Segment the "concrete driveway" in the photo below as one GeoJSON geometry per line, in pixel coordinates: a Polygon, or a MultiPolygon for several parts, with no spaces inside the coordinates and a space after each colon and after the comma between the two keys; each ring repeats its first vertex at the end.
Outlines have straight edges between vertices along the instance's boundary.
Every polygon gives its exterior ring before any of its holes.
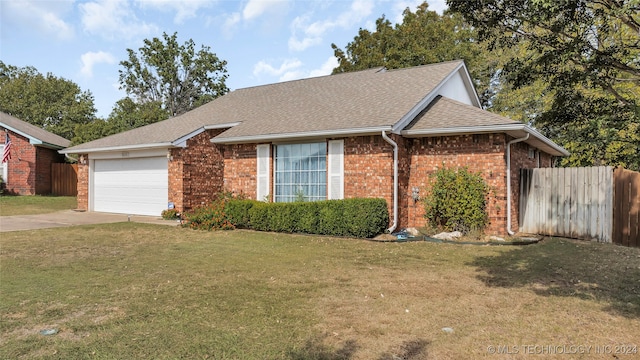
{"type": "Polygon", "coordinates": [[[159,217],[118,214],[93,212],[82,212],[71,210],[65,210],[63,211],[45,214],[29,215],[4,216],[0,217],[0,232],[41,229],[45,228],[64,227],[91,224],[98,224],[124,222],[130,221],[144,223],[158,224],[174,226],[178,225],[177,221],[164,220],[159,217]]]}

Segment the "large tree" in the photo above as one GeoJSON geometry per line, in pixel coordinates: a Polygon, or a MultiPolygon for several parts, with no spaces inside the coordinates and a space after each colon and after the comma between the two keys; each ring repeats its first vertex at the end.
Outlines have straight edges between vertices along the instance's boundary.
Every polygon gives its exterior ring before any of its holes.
{"type": "Polygon", "coordinates": [[[361,28],[352,42],[348,43],[344,50],[333,44],[334,54],[338,60],[339,66],[332,71],[336,73],[360,70],[381,66],[391,69],[409,67],[452,60],[462,59],[466,62],[483,104],[488,102],[492,95],[490,83],[495,71],[496,60],[485,49],[484,45],[478,42],[475,29],[467,25],[461,15],[444,11],[442,15],[428,9],[428,2],[423,2],[413,13],[408,7],[403,13],[402,23],[393,25],[384,15],[376,20],[376,28],[374,32],[361,28]]]}
{"type": "Polygon", "coordinates": [[[40,73],[33,67],[25,67],[21,68],[5,64],[0,60],[0,110],[25,121],[68,139],[72,139],[75,135],[76,125],[89,123],[94,119],[96,112],[93,95],[88,91],[82,91],[78,85],[69,80],[55,76],[50,73],[44,75],[40,73]]]}
{"type": "Polygon", "coordinates": [[[169,115],[159,102],[148,102],[141,104],[135,102],[130,98],[126,97],[116,102],[112,111],[106,120],[100,119],[96,119],[90,123],[79,125],[76,129],[76,135],[72,140],[73,145],[83,143],[121,132],[130,130],[156,122],[167,119],[169,115]]]}
{"type": "MultiPolygon", "coordinates": [[[[536,104],[532,94],[549,97],[550,101],[538,102],[537,107],[531,108],[527,120],[573,153],[563,162],[568,165],[622,165],[632,169],[640,169],[640,71],[640,2],[636,0],[447,0],[450,9],[459,13],[478,30],[481,40],[487,40],[491,50],[511,50],[511,56],[499,74],[506,88],[526,99],[528,104],[536,104]],[[527,91],[533,86],[537,91],[527,91]]],[[[498,100],[496,105],[503,106],[498,100]]]]}
{"type": "Polygon", "coordinates": [[[139,104],[151,102],[161,103],[163,108],[172,116],[182,114],[215,98],[223,95],[229,91],[225,83],[227,76],[226,61],[219,59],[207,46],[203,46],[197,52],[193,40],[186,41],[183,45],[178,44],[176,32],[170,36],[163,32],[163,38],[144,39],[144,46],[138,52],[127,48],[128,60],[119,62],[123,69],[119,71],[119,80],[121,88],[139,104]]]}

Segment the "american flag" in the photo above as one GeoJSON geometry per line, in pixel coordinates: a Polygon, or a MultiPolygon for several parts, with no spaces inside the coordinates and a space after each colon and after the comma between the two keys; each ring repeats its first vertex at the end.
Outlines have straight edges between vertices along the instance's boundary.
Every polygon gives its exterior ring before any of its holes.
{"type": "Polygon", "coordinates": [[[8,162],[8,161],[11,157],[11,141],[8,133],[6,133],[6,136],[4,146],[4,150],[2,155],[2,159],[1,163],[3,163],[8,162]]]}

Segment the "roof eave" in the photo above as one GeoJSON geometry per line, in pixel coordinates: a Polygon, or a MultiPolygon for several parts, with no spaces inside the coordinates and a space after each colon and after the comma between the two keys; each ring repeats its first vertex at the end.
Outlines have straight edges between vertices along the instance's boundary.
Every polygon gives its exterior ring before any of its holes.
{"type": "MultiPolygon", "coordinates": [[[[43,142],[40,142],[38,145],[42,147],[49,148],[49,149],[58,150],[66,148],[66,146],[60,146],[60,145],[43,142]]],[[[36,145],[35,143],[34,145],[36,145]]]]}
{"type": "Polygon", "coordinates": [[[316,131],[281,134],[273,134],[249,136],[227,137],[221,138],[215,137],[210,140],[212,143],[221,144],[229,144],[252,143],[264,142],[283,141],[291,141],[315,138],[322,138],[343,137],[355,135],[358,136],[374,134],[378,134],[382,131],[390,131],[392,127],[390,126],[382,126],[378,127],[360,128],[351,129],[329,130],[316,131]]]}
{"type": "Polygon", "coordinates": [[[65,146],[57,144],[48,143],[17,129],[5,123],[0,123],[0,125],[6,129],[10,130],[10,131],[29,139],[29,143],[32,145],[40,145],[45,147],[57,149],[61,149],[65,148],[65,146]]]}
{"type": "Polygon", "coordinates": [[[118,151],[129,150],[139,150],[150,149],[165,148],[174,147],[175,145],[171,142],[165,142],[161,143],[155,143],[132,145],[126,145],[105,147],[89,148],[74,149],[73,147],[58,151],[63,154],[82,154],[100,152],[118,151]]]}
{"type": "Polygon", "coordinates": [[[491,125],[487,126],[472,126],[464,127],[442,128],[429,129],[411,130],[402,130],[401,135],[405,137],[412,138],[438,136],[462,135],[469,134],[494,133],[507,133],[516,137],[520,137],[526,133],[528,133],[534,138],[542,143],[547,149],[551,155],[558,156],[567,156],[570,154],[567,150],[553,142],[553,141],[541,134],[536,130],[525,124],[516,123],[516,124],[491,125]]]}

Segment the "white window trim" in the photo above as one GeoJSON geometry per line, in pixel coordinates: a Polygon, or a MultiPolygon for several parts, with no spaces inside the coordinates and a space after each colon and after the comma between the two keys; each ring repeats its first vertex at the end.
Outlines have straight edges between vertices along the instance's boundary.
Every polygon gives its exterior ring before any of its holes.
{"type": "MultiPolygon", "coordinates": [[[[1,175],[3,180],[5,183],[6,185],[8,178],[8,171],[9,161],[6,162],[1,164],[3,168],[2,169],[2,174],[0,174],[1,175]]],[[[0,146],[0,154],[3,154],[4,152],[5,145],[3,144],[1,145],[0,146]]]]}
{"type": "Polygon", "coordinates": [[[327,199],[344,199],[344,140],[332,140],[328,141],[327,162],[327,199]],[[334,180],[338,180],[338,189],[333,188],[334,180]],[[334,196],[334,192],[337,194],[334,196]]]}
{"type": "Polygon", "coordinates": [[[270,168],[271,148],[271,144],[260,144],[256,146],[256,165],[257,169],[256,176],[256,200],[261,201],[265,201],[265,200],[269,194],[269,185],[271,174],[270,168]],[[266,160],[262,161],[260,160],[266,158],[266,160]]]}

